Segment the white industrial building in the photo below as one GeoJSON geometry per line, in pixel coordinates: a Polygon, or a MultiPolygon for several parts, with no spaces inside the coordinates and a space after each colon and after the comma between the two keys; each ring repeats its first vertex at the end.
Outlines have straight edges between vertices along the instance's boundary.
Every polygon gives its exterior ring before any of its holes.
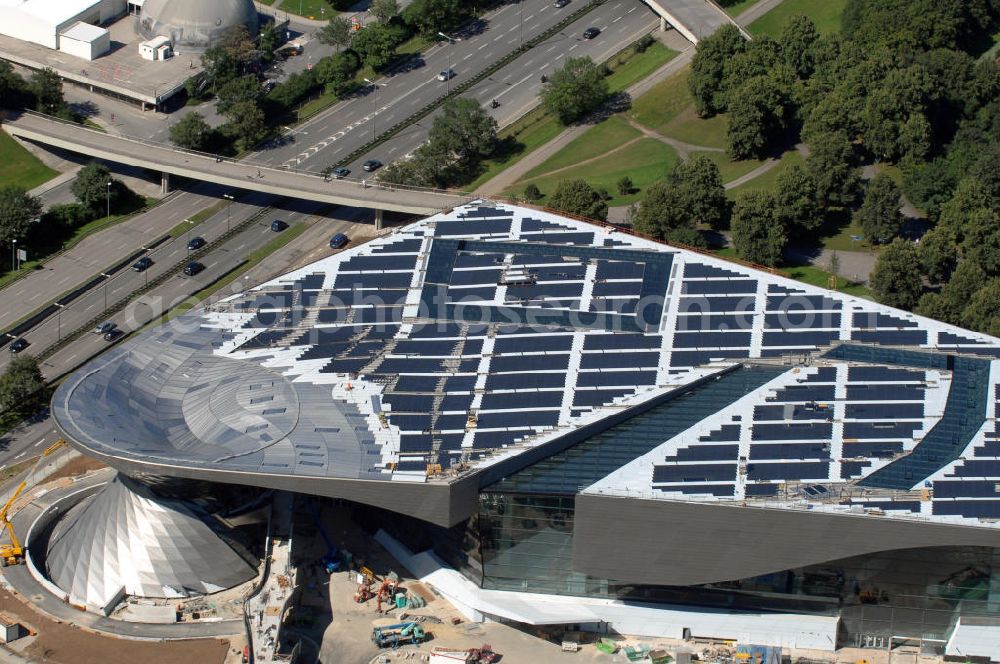
{"type": "Polygon", "coordinates": [[[0,0],[0,34],[70,53],[86,59],[92,59],[110,50],[110,35],[101,26],[126,12],[126,0],[0,0]]]}

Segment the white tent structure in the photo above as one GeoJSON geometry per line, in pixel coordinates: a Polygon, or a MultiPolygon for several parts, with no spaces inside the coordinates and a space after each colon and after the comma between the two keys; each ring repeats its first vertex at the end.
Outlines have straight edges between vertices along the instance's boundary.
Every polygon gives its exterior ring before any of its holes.
{"type": "Polygon", "coordinates": [[[126,11],[126,0],[0,0],[0,34],[55,49],[60,49],[61,36],[78,23],[88,24],[98,26],[109,22],[126,11]]]}

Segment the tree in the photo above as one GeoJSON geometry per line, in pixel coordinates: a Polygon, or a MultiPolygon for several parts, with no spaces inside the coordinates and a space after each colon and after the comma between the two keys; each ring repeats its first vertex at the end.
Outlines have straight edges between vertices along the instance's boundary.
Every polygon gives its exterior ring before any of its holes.
{"type": "Polygon", "coordinates": [[[618,180],[617,185],[617,189],[620,195],[624,196],[628,195],[632,193],[634,187],[633,182],[629,176],[624,176],[618,180]]]}
{"type": "Polygon", "coordinates": [[[277,27],[276,22],[272,21],[265,24],[261,30],[258,42],[258,46],[261,53],[261,57],[269,62],[274,59],[274,53],[282,41],[282,37],[277,27]]]}
{"type": "Polygon", "coordinates": [[[1000,212],[994,209],[984,208],[978,208],[970,212],[965,225],[965,237],[961,246],[966,260],[975,262],[988,274],[992,276],[1000,276],[1000,212]]]}
{"type": "Polygon", "coordinates": [[[539,189],[534,183],[530,183],[525,187],[524,192],[524,198],[529,201],[537,201],[542,197],[542,193],[539,189]]]}
{"type": "MultiPolygon", "coordinates": [[[[342,48],[349,46],[354,36],[351,22],[344,18],[335,15],[327,24],[317,31],[317,38],[321,43],[335,47],[338,51],[342,48]]],[[[358,33],[359,37],[364,31],[364,29],[358,33]]]]}
{"type": "MultiPolygon", "coordinates": [[[[641,207],[635,218],[636,229],[646,234],[660,239],[677,238],[681,228],[692,232],[697,224],[704,224],[717,229],[723,227],[728,217],[729,207],[718,166],[704,155],[698,155],[684,162],[678,163],[664,180],[651,184],[646,190],[641,207]]],[[[686,231],[687,240],[692,240],[696,236],[686,231]]]]}
{"type": "Polygon", "coordinates": [[[353,47],[361,56],[364,62],[377,71],[387,66],[395,58],[396,38],[394,32],[389,26],[381,24],[368,25],[356,34],[353,40],[353,47]]]}
{"type": "Polygon", "coordinates": [[[0,186],[0,245],[9,246],[13,240],[22,240],[26,234],[32,222],[38,218],[41,213],[42,205],[40,199],[29,195],[23,188],[12,185],[0,186]]]}
{"type": "Polygon", "coordinates": [[[226,31],[222,36],[218,44],[207,49],[202,55],[203,73],[206,83],[206,88],[215,93],[232,80],[253,70],[261,55],[245,27],[241,25],[226,31]]]}
{"type": "Polygon", "coordinates": [[[783,225],[791,235],[804,238],[818,230],[823,225],[823,214],[818,199],[815,182],[805,168],[796,164],[778,175],[776,186],[776,203],[778,207],[778,215],[783,225]]]}
{"type": "Polygon", "coordinates": [[[0,61],[0,108],[6,108],[11,109],[21,107],[25,102],[24,96],[27,91],[27,86],[25,82],[14,70],[10,63],[4,61],[0,61]]]}
{"type": "Polygon", "coordinates": [[[807,78],[812,74],[815,62],[814,50],[819,37],[816,27],[812,20],[802,14],[794,14],[787,19],[782,29],[779,39],[780,49],[784,63],[789,67],[801,78],[807,78]]]}
{"type": "Polygon", "coordinates": [[[550,112],[556,115],[563,124],[569,124],[585,116],[599,108],[607,99],[609,92],[608,84],[601,68],[588,57],[569,59],[563,67],[551,75],[541,91],[542,104],[550,112]]]}
{"type": "Polygon", "coordinates": [[[263,89],[255,75],[244,75],[231,80],[220,87],[216,94],[217,98],[216,109],[219,114],[225,115],[234,104],[244,102],[257,105],[264,94],[263,89]]]}
{"type": "Polygon", "coordinates": [[[226,116],[240,144],[240,149],[247,150],[253,147],[263,136],[265,129],[265,117],[263,111],[254,103],[242,101],[234,104],[230,107],[226,116]]]}
{"type": "Polygon", "coordinates": [[[350,49],[321,59],[314,68],[316,80],[324,85],[328,91],[340,96],[349,90],[354,85],[353,81],[355,74],[360,67],[360,61],[356,53],[350,49]]]}
{"type": "Polygon", "coordinates": [[[397,0],[373,0],[369,10],[376,18],[380,22],[384,24],[388,23],[399,14],[400,10],[397,0]]]}
{"type": "Polygon", "coordinates": [[[717,30],[710,36],[703,39],[698,42],[688,78],[688,88],[694,100],[697,113],[702,117],[707,117],[726,109],[726,91],[723,87],[722,82],[726,64],[746,47],[746,42],[736,26],[727,23],[717,30]]]}
{"type": "Polygon", "coordinates": [[[78,172],[71,186],[71,190],[77,201],[91,210],[95,215],[103,216],[109,203],[112,208],[116,205],[121,194],[122,184],[113,179],[109,170],[106,166],[97,162],[91,162],[78,172]]]}
{"type": "Polygon", "coordinates": [[[460,25],[472,16],[472,4],[461,0],[414,0],[404,12],[405,18],[425,36],[432,36],[441,31],[445,32],[460,25]]]}
{"type": "Polygon", "coordinates": [[[7,411],[28,412],[45,402],[46,386],[37,359],[30,355],[22,354],[12,357],[0,378],[0,411],[7,411]]]}
{"type": "Polygon", "coordinates": [[[443,105],[442,113],[434,119],[428,138],[437,148],[450,156],[455,168],[467,172],[495,150],[497,143],[497,122],[475,100],[467,98],[450,99],[443,105]]]}
{"type": "Polygon", "coordinates": [[[56,72],[49,68],[43,68],[32,73],[29,87],[35,97],[36,103],[35,109],[39,112],[54,115],[58,114],[65,108],[62,86],[62,80],[56,72]]]}
{"type": "Polygon", "coordinates": [[[549,207],[572,214],[602,221],[606,220],[607,214],[607,205],[598,192],[581,179],[560,181],[555,191],[549,198],[548,203],[549,207]]]}
{"type": "Polygon", "coordinates": [[[885,244],[894,239],[902,228],[904,220],[900,211],[900,190],[890,176],[880,173],[870,180],[866,189],[864,201],[859,209],[855,214],[855,219],[870,242],[877,244],[885,244]]]}
{"type": "Polygon", "coordinates": [[[919,257],[913,243],[897,238],[881,252],[872,271],[869,284],[878,301],[889,306],[910,310],[916,306],[923,291],[920,269],[919,257]]]}
{"type": "Polygon", "coordinates": [[[962,325],[961,313],[968,304],[973,294],[988,280],[987,276],[977,264],[970,261],[962,261],[954,271],[949,281],[944,285],[939,293],[927,293],[922,296],[916,309],[917,313],[948,323],[956,325],[962,325]]]}
{"type": "Polygon", "coordinates": [[[734,159],[762,158],[774,150],[775,143],[785,128],[787,99],[781,89],[772,77],[765,75],[750,78],[734,92],[729,103],[729,121],[727,129],[727,153],[734,159]]]}
{"type": "Polygon", "coordinates": [[[735,202],[731,223],[732,241],[738,256],[750,262],[772,266],[776,266],[781,262],[787,241],[787,234],[778,216],[777,205],[773,195],[767,192],[758,190],[750,190],[740,195],[735,202]]]}
{"type": "Polygon", "coordinates": [[[213,131],[202,115],[196,112],[191,112],[170,128],[170,140],[179,147],[194,150],[204,150],[210,139],[213,131]]]}
{"type": "Polygon", "coordinates": [[[918,249],[922,273],[930,283],[944,283],[950,278],[958,262],[958,256],[953,235],[943,228],[938,227],[929,231],[921,238],[918,249]]]}
{"type": "Polygon", "coordinates": [[[823,206],[846,206],[853,202],[857,194],[860,178],[852,145],[843,134],[824,134],[814,139],[810,144],[810,153],[806,160],[806,168],[816,185],[818,199],[823,206]]]}
{"type": "Polygon", "coordinates": [[[967,306],[963,310],[961,316],[962,324],[971,329],[995,336],[1000,335],[1000,279],[991,279],[981,288],[972,295],[967,306]]]}

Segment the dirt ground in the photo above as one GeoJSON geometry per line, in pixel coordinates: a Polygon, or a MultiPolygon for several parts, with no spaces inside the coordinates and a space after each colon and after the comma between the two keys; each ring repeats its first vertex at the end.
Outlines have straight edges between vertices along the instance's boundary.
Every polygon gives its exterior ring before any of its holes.
{"type": "Polygon", "coordinates": [[[81,476],[87,473],[103,469],[107,467],[106,465],[96,459],[86,456],[81,455],[68,462],[65,466],[45,478],[46,483],[57,479],[81,476]]]}
{"type": "Polygon", "coordinates": [[[93,634],[68,625],[51,621],[19,601],[5,590],[0,590],[0,611],[17,619],[24,625],[37,632],[37,636],[30,636],[11,644],[10,648],[39,664],[222,664],[231,650],[228,640],[213,639],[159,643],[119,639],[93,634]]]}

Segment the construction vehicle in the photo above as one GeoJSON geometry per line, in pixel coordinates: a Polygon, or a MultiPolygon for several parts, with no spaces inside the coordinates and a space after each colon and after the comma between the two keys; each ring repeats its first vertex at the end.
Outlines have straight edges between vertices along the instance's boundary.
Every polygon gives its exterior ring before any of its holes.
{"type": "Polygon", "coordinates": [[[491,645],[485,644],[482,647],[469,649],[457,649],[441,647],[435,647],[430,654],[429,660],[430,664],[454,664],[458,663],[469,664],[491,664],[499,659],[499,654],[493,651],[491,645]]]}
{"type": "Polygon", "coordinates": [[[381,580],[381,584],[375,594],[377,602],[377,613],[383,613],[382,607],[383,602],[390,601],[390,607],[393,606],[392,599],[399,584],[398,576],[394,572],[390,572],[385,578],[381,580]]]}
{"type": "Polygon", "coordinates": [[[0,519],[10,538],[11,543],[0,545],[0,565],[4,566],[21,564],[24,559],[24,550],[15,532],[13,525],[8,516],[11,507],[32,479],[35,473],[45,460],[65,444],[65,440],[61,439],[44,450],[34,466],[17,487],[7,502],[0,511],[0,519]]]}
{"type": "Polygon", "coordinates": [[[320,514],[316,506],[314,500],[307,500],[307,506],[316,524],[318,530],[326,546],[327,550],[325,554],[321,557],[320,563],[329,575],[340,570],[341,564],[340,556],[338,550],[332,542],[321,520],[320,514]]]}
{"type": "Polygon", "coordinates": [[[360,580],[359,581],[358,589],[354,596],[355,603],[363,603],[375,596],[372,587],[377,579],[381,581],[371,570],[366,567],[361,567],[359,571],[360,580]]]}
{"type": "Polygon", "coordinates": [[[425,634],[421,626],[415,622],[406,622],[391,625],[373,628],[372,640],[375,645],[380,648],[390,647],[394,649],[406,644],[418,644],[423,641],[425,634]]]}

